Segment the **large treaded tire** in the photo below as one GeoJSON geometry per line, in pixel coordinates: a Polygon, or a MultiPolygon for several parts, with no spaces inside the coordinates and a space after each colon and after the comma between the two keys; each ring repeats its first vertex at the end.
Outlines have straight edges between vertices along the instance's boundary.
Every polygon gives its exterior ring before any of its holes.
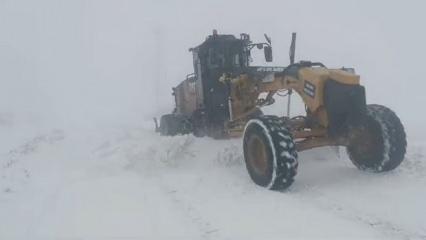
{"type": "Polygon", "coordinates": [[[244,131],[243,141],[244,157],[248,172],[252,180],[257,184],[272,190],[282,190],[288,188],[293,182],[297,171],[298,163],[297,158],[298,156],[293,138],[291,134],[285,126],[285,123],[280,119],[274,116],[259,116],[248,121],[244,131]]]}
{"type": "Polygon", "coordinates": [[[161,116],[159,129],[160,135],[167,136],[173,136],[181,134],[187,134],[191,132],[191,125],[189,121],[184,116],[173,114],[166,114],[166,115],[161,116]]]}
{"type": "Polygon", "coordinates": [[[349,131],[349,146],[347,146],[347,151],[350,159],[356,167],[360,169],[375,172],[383,172],[392,170],[399,166],[404,159],[407,143],[404,128],[400,120],[394,112],[385,106],[375,104],[367,105],[366,116],[362,119],[360,124],[354,127],[351,127],[349,131]]]}
{"type": "Polygon", "coordinates": [[[178,129],[177,123],[173,114],[165,114],[167,115],[163,115],[160,119],[160,128],[159,126],[160,134],[163,136],[173,136],[177,135],[177,127],[178,129]]]}

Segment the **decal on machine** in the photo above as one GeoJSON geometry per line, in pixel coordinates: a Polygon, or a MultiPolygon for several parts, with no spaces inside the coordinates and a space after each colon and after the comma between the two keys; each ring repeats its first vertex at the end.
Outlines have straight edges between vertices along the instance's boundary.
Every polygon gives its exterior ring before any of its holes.
{"type": "Polygon", "coordinates": [[[309,82],[305,80],[304,87],[304,93],[313,98],[315,98],[316,90],[316,86],[309,82]]]}
{"type": "Polygon", "coordinates": [[[256,70],[258,72],[282,72],[286,69],[283,67],[257,67],[256,70]]]}

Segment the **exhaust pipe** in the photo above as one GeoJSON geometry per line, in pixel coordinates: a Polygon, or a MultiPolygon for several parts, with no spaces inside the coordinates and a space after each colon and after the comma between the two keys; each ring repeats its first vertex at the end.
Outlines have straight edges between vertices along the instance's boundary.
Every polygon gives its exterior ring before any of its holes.
{"type": "MultiPolygon", "coordinates": [[[[290,50],[289,49],[290,64],[294,64],[295,63],[295,59],[296,41],[296,33],[294,32],[293,31],[292,36],[290,50]]],[[[292,89],[289,89],[288,91],[287,108],[287,117],[290,118],[290,113],[291,101],[292,89]]]]}
{"type": "Polygon", "coordinates": [[[159,128],[157,118],[155,117],[153,118],[155,125],[155,132],[159,132],[159,128]]]}

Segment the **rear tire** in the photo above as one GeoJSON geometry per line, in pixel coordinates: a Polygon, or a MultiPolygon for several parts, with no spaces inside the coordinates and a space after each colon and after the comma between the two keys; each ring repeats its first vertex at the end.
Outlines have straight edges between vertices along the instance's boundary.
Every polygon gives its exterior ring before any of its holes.
{"type": "Polygon", "coordinates": [[[405,155],[407,142],[404,128],[400,120],[393,111],[386,107],[381,105],[372,104],[367,106],[366,114],[358,125],[350,127],[349,132],[349,144],[347,147],[347,151],[350,159],[356,167],[360,169],[375,172],[383,172],[395,169],[403,160],[405,155]]]}
{"type": "Polygon", "coordinates": [[[198,109],[194,111],[191,118],[193,135],[196,137],[205,137],[207,134],[207,119],[206,112],[203,110],[205,109],[198,109]]]}
{"type": "Polygon", "coordinates": [[[166,114],[161,117],[159,130],[161,135],[166,136],[174,136],[180,134],[187,134],[191,132],[191,124],[188,119],[181,115],[171,114],[166,114]]]}
{"type": "Polygon", "coordinates": [[[173,136],[177,134],[177,130],[176,121],[174,121],[174,115],[172,114],[165,114],[167,115],[163,115],[160,119],[160,124],[159,131],[160,129],[160,134],[164,136],[173,136]]]}
{"type": "Polygon", "coordinates": [[[293,183],[297,170],[298,164],[297,157],[298,157],[292,135],[285,126],[283,121],[274,116],[259,116],[248,121],[245,128],[243,139],[244,158],[248,172],[252,180],[257,184],[272,190],[282,190],[287,188],[293,183]]]}

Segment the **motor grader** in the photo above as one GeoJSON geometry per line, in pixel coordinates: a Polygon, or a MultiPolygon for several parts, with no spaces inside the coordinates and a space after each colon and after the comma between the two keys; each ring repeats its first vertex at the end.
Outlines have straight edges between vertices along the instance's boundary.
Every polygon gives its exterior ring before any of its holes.
{"type": "Polygon", "coordinates": [[[172,90],[176,105],[173,112],[162,116],[158,125],[156,120],[156,130],[162,135],[170,136],[191,133],[198,137],[207,136],[218,138],[242,137],[245,163],[251,179],[258,185],[274,190],[283,190],[291,185],[297,172],[299,151],[325,146],[345,146],[349,157],[358,169],[376,172],[382,172],[394,169],[403,161],[406,149],[406,137],[403,125],[393,111],[382,105],[366,104],[365,88],[360,83],[360,76],[356,74],[353,68],[327,68],[323,63],[306,61],[295,62],[296,33],[293,33],[290,49],[290,65],[283,67],[250,66],[252,48],[263,49],[266,62],[272,62],[272,52],[271,39],[265,34],[266,42],[253,43],[248,34],[241,34],[239,38],[232,35],[219,34],[214,30],[201,45],[190,49],[193,55],[194,72],[172,90]],[[274,103],[274,97],[287,95],[287,116],[263,115],[261,108],[274,103]],[[305,104],[306,114],[302,116],[290,116],[290,101],[293,93],[298,93],[305,104]]]}

